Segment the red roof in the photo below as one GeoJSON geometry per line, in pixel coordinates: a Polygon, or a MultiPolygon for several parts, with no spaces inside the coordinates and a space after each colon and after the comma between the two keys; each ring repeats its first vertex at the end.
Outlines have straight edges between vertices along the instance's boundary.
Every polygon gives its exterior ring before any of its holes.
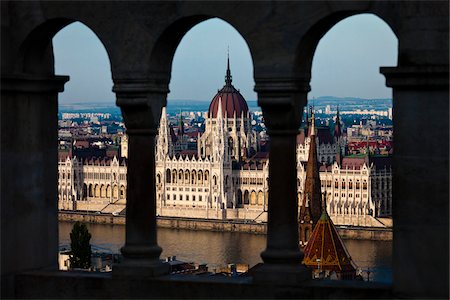
{"type": "Polygon", "coordinates": [[[356,274],[356,268],[332,221],[325,210],[316,225],[304,250],[304,256],[303,263],[307,266],[311,268],[317,269],[319,260],[321,270],[329,270],[345,274],[347,278],[353,278],[356,274]]]}
{"type": "Polygon", "coordinates": [[[218,110],[220,100],[221,98],[222,109],[222,113],[223,117],[233,118],[235,114],[237,118],[241,117],[242,113],[247,114],[249,109],[246,101],[239,91],[232,85],[232,81],[229,66],[229,60],[226,74],[224,87],[214,96],[209,107],[208,113],[208,117],[212,118],[216,118],[218,110]]]}

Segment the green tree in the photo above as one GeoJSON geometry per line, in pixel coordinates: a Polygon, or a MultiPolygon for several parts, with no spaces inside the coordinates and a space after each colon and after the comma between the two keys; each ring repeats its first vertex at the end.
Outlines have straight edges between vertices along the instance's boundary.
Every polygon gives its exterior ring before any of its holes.
{"type": "Polygon", "coordinates": [[[88,231],[86,225],[82,223],[77,221],[73,226],[73,228],[70,234],[71,243],[71,247],[70,264],[71,268],[89,268],[91,265],[91,248],[90,243],[91,235],[88,231]]]}

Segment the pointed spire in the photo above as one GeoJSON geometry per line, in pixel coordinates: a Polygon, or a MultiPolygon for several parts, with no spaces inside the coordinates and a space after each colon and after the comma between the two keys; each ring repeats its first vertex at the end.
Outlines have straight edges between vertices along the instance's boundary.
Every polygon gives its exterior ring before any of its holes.
{"type": "Polygon", "coordinates": [[[336,140],[340,138],[342,135],[341,125],[340,121],[339,110],[339,106],[337,106],[337,110],[335,123],[334,130],[334,137],[336,140]]]}
{"type": "Polygon", "coordinates": [[[178,135],[180,136],[184,135],[184,126],[182,114],[182,110],[180,108],[180,115],[179,126],[178,135]]]}
{"type": "Polygon", "coordinates": [[[231,86],[232,80],[231,72],[230,69],[229,54],[229,50],[228,48],[227,57],[227,68],[226,72],[225,81],[227,86],[231,86]]]}
{"type": "Polygon", "coordinates": [[[309,135],[313,136],[314,135],[315,137],[315,122],[314,109],[312,106],[311,111],[311,134],[309,135]]]}

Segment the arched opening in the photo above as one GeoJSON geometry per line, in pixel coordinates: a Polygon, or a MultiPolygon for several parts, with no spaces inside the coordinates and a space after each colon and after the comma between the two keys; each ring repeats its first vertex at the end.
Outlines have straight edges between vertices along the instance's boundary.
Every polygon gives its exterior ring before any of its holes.
{"type": "Polygon", "coordinates": [[[105,185],[102,184],[100,187],[100,196],[101,198],[105,198],[106,196],[106,189],[105,185]]]}
{"type": "Polygon", "coordinates": [[[264,203],[264,195],[262,191],[260,191],[258,192],[257,203],[259,205],[263,205],[264,203]]]}
{"type": "Polygon", "coordinates": [[[257,203],[257,195],[255,191],[252,191],[250,195],[250,204],[252,205],[256,205],[257,203]]]}
{"type": "Polygon", "coordinates": [[[82,195],[83,195],[82,199],[85,200],[87,199],[88,193],[88,188],[86,183],[83,183],[83,190],[82,195]]]}
{"type": "Polygon", "coordinates": [[[161,174],[158,173],[157,176],[157,184],[161,184],[161,174]]]}
{"type": "Polygon", "coordinates": [[[126,199],[126,189],[124,185],[121,185],[120,190],[120,199],[126,199]]]}
{"type": "MultiPolygon", "coordinates": [[[[309,102],[307,108],[310,117],[309,107],[314,106],[315,122],[318,138],[317,156],[319,161],[331,168],[331,173],[326,167],[319,171],[326,181],[321,181],[322,191],[334,182],[334,193],[327,193],[327,203],[333,203],[337,207],[327,207],[332,213],[331,219],[336,223],[345,226],[351,225],[364,226],[370,217],[369,213],[359,213],[358,202],[363,201],[370,202],[375,200],[367,192],[359,195],[360,181],[364,190],[374,191],[370,185],[371,181],[364,178],[386,176],[371,163],[380,159],[369,155],[367,150],[377,146],[377,140],[384,144],[392,144],[393,131],[392,124],[392,91],[385,86],[385,77],[378,71],[381,66],[397,66],[397,56],[398,40],[387,23],[373,14],[352,15],[351,11],[330,16],[314,25],[300,43],[298,61],[295,67],[296,71],[306,77],[310,74],[311,91],[308,95],[309,102]],[[377,128],[384,133],[378,135],[373,128],[377,128]],[[337,161],[338,171],[333,165],[337,161]],[[327,139],[323,136],[330,133],[327,139]],[[363,168],[370,165],[369,170],[363,168]],[[389,135],[384,134],[388,131],[389,135]]],[[[363,267],[368,258],[358,257],[363,267]]],[[[391,153],[386,153],[384,161],[391,160],[391,153]]],[[[382,152],[369,150],[378,154],[382,152]]]]}
{"type": "Polygon", "coordinates": [[[170,169],[167,169],[166,172],[166,183],[171,183],[171,173],[170,169]]]}
{"type": "Polygon", "coordinates": [[[239,188],[237,191],[237,195],[238,205],[242,205],[243,204],[242,197],[242,192],[239,188]]]}
{"type": "Polygon", "coordinates": [[[244,205],[248,205],[249,203],[249,191],[247,190],[245,190],[244,195],[244,205]]]}
{"type": "Polygon", "coordinates": [[[106,188],[106,194],[107,198],[111,198],[111,186],[108,184],[106,188]]]}

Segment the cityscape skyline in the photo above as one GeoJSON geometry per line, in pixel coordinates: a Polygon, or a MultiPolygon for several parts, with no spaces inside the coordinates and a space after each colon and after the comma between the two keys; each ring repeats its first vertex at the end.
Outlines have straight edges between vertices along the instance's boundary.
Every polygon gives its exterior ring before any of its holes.
{"type": "MultiPolygon", "coordinates": [[[[375,98],[392,98],[392,93],[385,85],[383,77],[377,69],[381,66],[396,66],[397,42],[395,36],[384,21],[373,15],[364,14],[351,17],[340,22],[322,37],[316,50],[312,67],[311,90],[309,98],[330,95],[340,97],[375,98]],[[373,35],[369,38],[365,31],[369,31],[373,35]]],[[[219,19],[211,19],[194,26],[181,40],[174,56],[172,67],[172,75],[168,100],[186,100],[191,99],[208,101],[215,92],[212,87],[222,83],[227,51],[229,47],[231,66],[236,74],[233,79],[241,88],[241,93],[249,100],[255,100],[252,58],[248,47],[242,36],[229,24],[219,19]],[[197,76],[186,76],[195,70],[197,76]]],[[[66,74],[72,77],[66,85],[64,93],[59,96],[60,103],[95,102],[114,103],[115,97],[111,90],[112,84],[110,66],[106,50],[93,32],[81,23],[76,22],[61,30],[53,39],[55,58],[55,70],[57,74],[66,74]]]]}

